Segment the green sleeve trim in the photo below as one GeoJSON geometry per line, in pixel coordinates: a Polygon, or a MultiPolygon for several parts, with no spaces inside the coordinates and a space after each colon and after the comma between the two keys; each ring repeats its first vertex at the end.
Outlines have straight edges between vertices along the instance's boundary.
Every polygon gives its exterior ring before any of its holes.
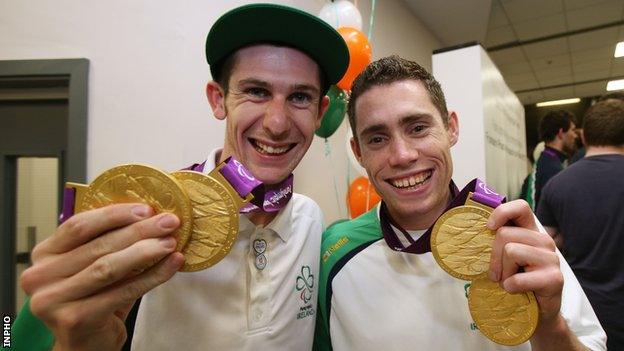
{"type": "Polygon", "coordinates": [[[362,246],[378,240],[382,238],[379,221],[377,214],[377,206],[375,208],[355,219],[350,221],[338,223],[329,227],[323,234],[321,249],[321,255],[317,313],[317,321],[315,335],[314,350],[325,351],[332,350],[331,345],[329,329],[329,311],[327,308],[328,301],[332,298],[328,294],[328,285],[331,279],[330,274],[334,274],[337,272],[332,272],[334,266],[354,250],[362,246]]]}
{"type": "Polygon", "coordinates": [[[52,333],[43,322],[31,313],[30,308],[30,301],[28,298],[27,300],[14,322],[12,326],[12,346],[15,350],[22,351],[46,351],[51,350],[54,344],[54,337],[52,333]]]}

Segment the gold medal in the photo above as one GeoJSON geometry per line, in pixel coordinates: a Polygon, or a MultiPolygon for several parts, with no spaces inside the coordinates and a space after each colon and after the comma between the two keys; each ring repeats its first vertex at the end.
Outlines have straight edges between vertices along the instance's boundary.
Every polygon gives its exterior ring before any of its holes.
{"type": "Polygon", "coordinates": [[[486,278],[481,278],[472,282],[469,292],[468,300],[471,316],[481,332],[491,340],[499,344],[510,346],[517,345],[527,341],[533,335],[538,323],[538,305],[533,292],[510,294],[500,287],[498,283],[493,282],[486,278]]]}
{"type": "Polygon", "coordinates": [[[189,272],[201,270],[212,266],[221,260],[229,253],[238,233],[239,221],[239,209],[254,196],[250,194],[243,200],[234,189],[218,171],[219,167],[207,175],[192,171],[183,171],[171,173],[180,182],[190,198],[193,209],[193,224],[191,237],[187,245],[182,251],[185,257],[185,263],[181,270],[189,272]]]}
{"type": "Polygon", "coordinates": [[[176,215],[180,220],[180,227],[172,234],[177,240],[176,250],[180,251],[186,244],[191,233],[192,223],[192,213],[191,202],[182,187],[177,180],[168,174],[151,167],[142,165],[122,165],[110,169],[101,174],[88,186],[69,182],[67,186],[76,188],[75,207],[74,212],[77,213],[118,203],[144,203],[151,206],[156,213],[168,212],[176,215]]]}
{"type": "Polygon", "coordinates": [[[431,233],[431,248],[433,256],[441,267],[449,274],[457,278],[465,280],[472,280],[486,275],[489,268],[491,251],[495,233],[486,227],[486,223],[491,213],[485,206],[474,206],[461,206],[453,208],[444,213],[436,222],[431,233]]]}
{"type": "Polygon", "coordinates": [[[450,275],[460,279],[471,281],[468,302],[471,316],[481,332],[491,340],[499,344],[511,346],[523,343],[532,336],[537,326],[538,316],[538,306],[533,293],[510,294],[500,287],[498,283],[490,281],[487,275],[495,232],[487,228],[486,223],[494,209],[473,200],[471,192],[464,205],[450,209],[437,220],[431,232],[431,247],[432,253],[438,264],[450,275]]]}
{"type": "Polygon", "coordinates": [[[180,271],[197,271],[214,265],[229,253],[238,233],[239,209],[254,197],[250,193],[243,199],[220,172],[222,163],[208,175],[191,171],[176,172],[171,175],[150,167],[141,165],[125,165],[112,168],[101,174],[89,185],[67,182],[66,187],[75,189],[73,213],[77,213],[117,203],[128,203],[135,202],[149,204],[156,213],[168,212],[176,215],[181,221],[180,227],[172,235],[178,240],[176,249],[185,255],[185,264],[180,271]]]}

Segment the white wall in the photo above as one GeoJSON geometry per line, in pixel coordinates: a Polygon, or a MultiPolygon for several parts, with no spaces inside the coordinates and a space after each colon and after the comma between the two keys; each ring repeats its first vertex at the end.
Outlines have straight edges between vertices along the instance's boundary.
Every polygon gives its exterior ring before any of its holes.
{"type": "MultiPolygon", "coordinates": [[[[24,1],[6,0],[0,2],[0,60],[46,59],[83,57],[90,60],[89,83],[88,172],[89,181],[106,169],[121,163],[147,163],[166,170],[174,170],[205,158],[210,150],[221,145],[223,141],[224,123],[213,118],[204,94],[204,88],[211,75],[204,58],[205,37],[211,25],[225,11],[251,1],[205,0],[165,1],[161,0],[108,1],[42,0],[24,1]]],[[[346,121],[330,140],[333,162],[329,162],[324,155],[325,148],[322,140],[316,140],[296,173],[295,189],[314,198],[324,210],[327,223],[346,216],[344,199],[350,175],[345,149],[346,121]],[[338,196],[334,189],[334,178],[338,184],[338,196]]],[[[439,46],[438,40],[423,27],[400,0],[378,1],[372,44],[374,58],[395,53],[418,61],[427,68],[431,67],[431,51],[439,46]]],[[[319,0],[278,1],[316,14],[326,2],[319,0]]],[[[367,34],[371,0],[360,0],[358,5],[362,13],[367,34]]]]}
{"type": "Polygon", "coordinates": [[[485,174],[486,168],[484,154],[485,147],[484,142],[483,108],[481,82],[481,56],[477,46],[433,55],[433,74],[440,83],[445,95],[448,110],[457,112],[459,124],[459,138],[457,143],[451,150],[454,169],[453,178],[460,189],[472,179],[478,177],[485,181],[485,174]]]}
{"type": "Polygon", "coordinates": [[[486,180],[501,193],[506,194],[509,200],[518,198],[524,178],[528,172],[527,168],[529,164],[526,152],[525,112],[523,106],[516,95],[506,84],[500,72],[485,51],[480,47],[482,53],[481,58],[484,119],[485,130],[486,180]]]}
{"type": "Polygon", "coordinates": [[[460,188],[474,178],[480,178],[496,191],[511,198],[517,198],[523,179],[527,172],[524,108],[514,93],[509,89],[497,68],[480,45],[463,48],[433,55],[433,73],[442,86],[447,102],[448,109],[457,111],[459,122],[459,141],[452,149],[452,156],[454,164],[454,179],[460,188]]]}

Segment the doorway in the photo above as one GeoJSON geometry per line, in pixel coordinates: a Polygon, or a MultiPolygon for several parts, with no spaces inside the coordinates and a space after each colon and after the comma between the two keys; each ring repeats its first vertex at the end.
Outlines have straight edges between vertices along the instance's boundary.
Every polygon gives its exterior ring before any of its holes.
{"type": "Polygon", "coordinates": [[[18,283],[19,275],[30,263],[30,252],[35,244],[52,234],[57,225],[61,208],[63,184],[68,180],[84,182],[86,178],[87,97],[88,59],[64,59],[55,60],[0,61],[0,278],[3,283],[0,292],[0,308],[4,315],[15,316],[25,298],[18,283]]]}

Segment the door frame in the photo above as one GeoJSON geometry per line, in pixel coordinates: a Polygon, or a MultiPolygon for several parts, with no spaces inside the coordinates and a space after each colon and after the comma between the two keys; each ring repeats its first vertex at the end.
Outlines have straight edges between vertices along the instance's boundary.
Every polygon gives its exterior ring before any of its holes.
{"type": "Polygon", "coordinates": [[[62,196],[63,184],[68,180],[86,183],[88,107],[88,84],[89,60],[84,58],[72,59],[14,60],[0,60],[0,77],[67,76],[69,80],[68,94],[67,149],[62,155],[51,154],[49,150],[33,150],[26,147],[22,150],[0,150],[0,281],[3,286],[0,290],[0,311],[5,315],[14,315],[16,310],[15,301],[15,285],[16,245],[14,233],[15,229],[16,203],[16,158],[22,156],[53,156],[59,158],[59,196],[62,196]]]}

